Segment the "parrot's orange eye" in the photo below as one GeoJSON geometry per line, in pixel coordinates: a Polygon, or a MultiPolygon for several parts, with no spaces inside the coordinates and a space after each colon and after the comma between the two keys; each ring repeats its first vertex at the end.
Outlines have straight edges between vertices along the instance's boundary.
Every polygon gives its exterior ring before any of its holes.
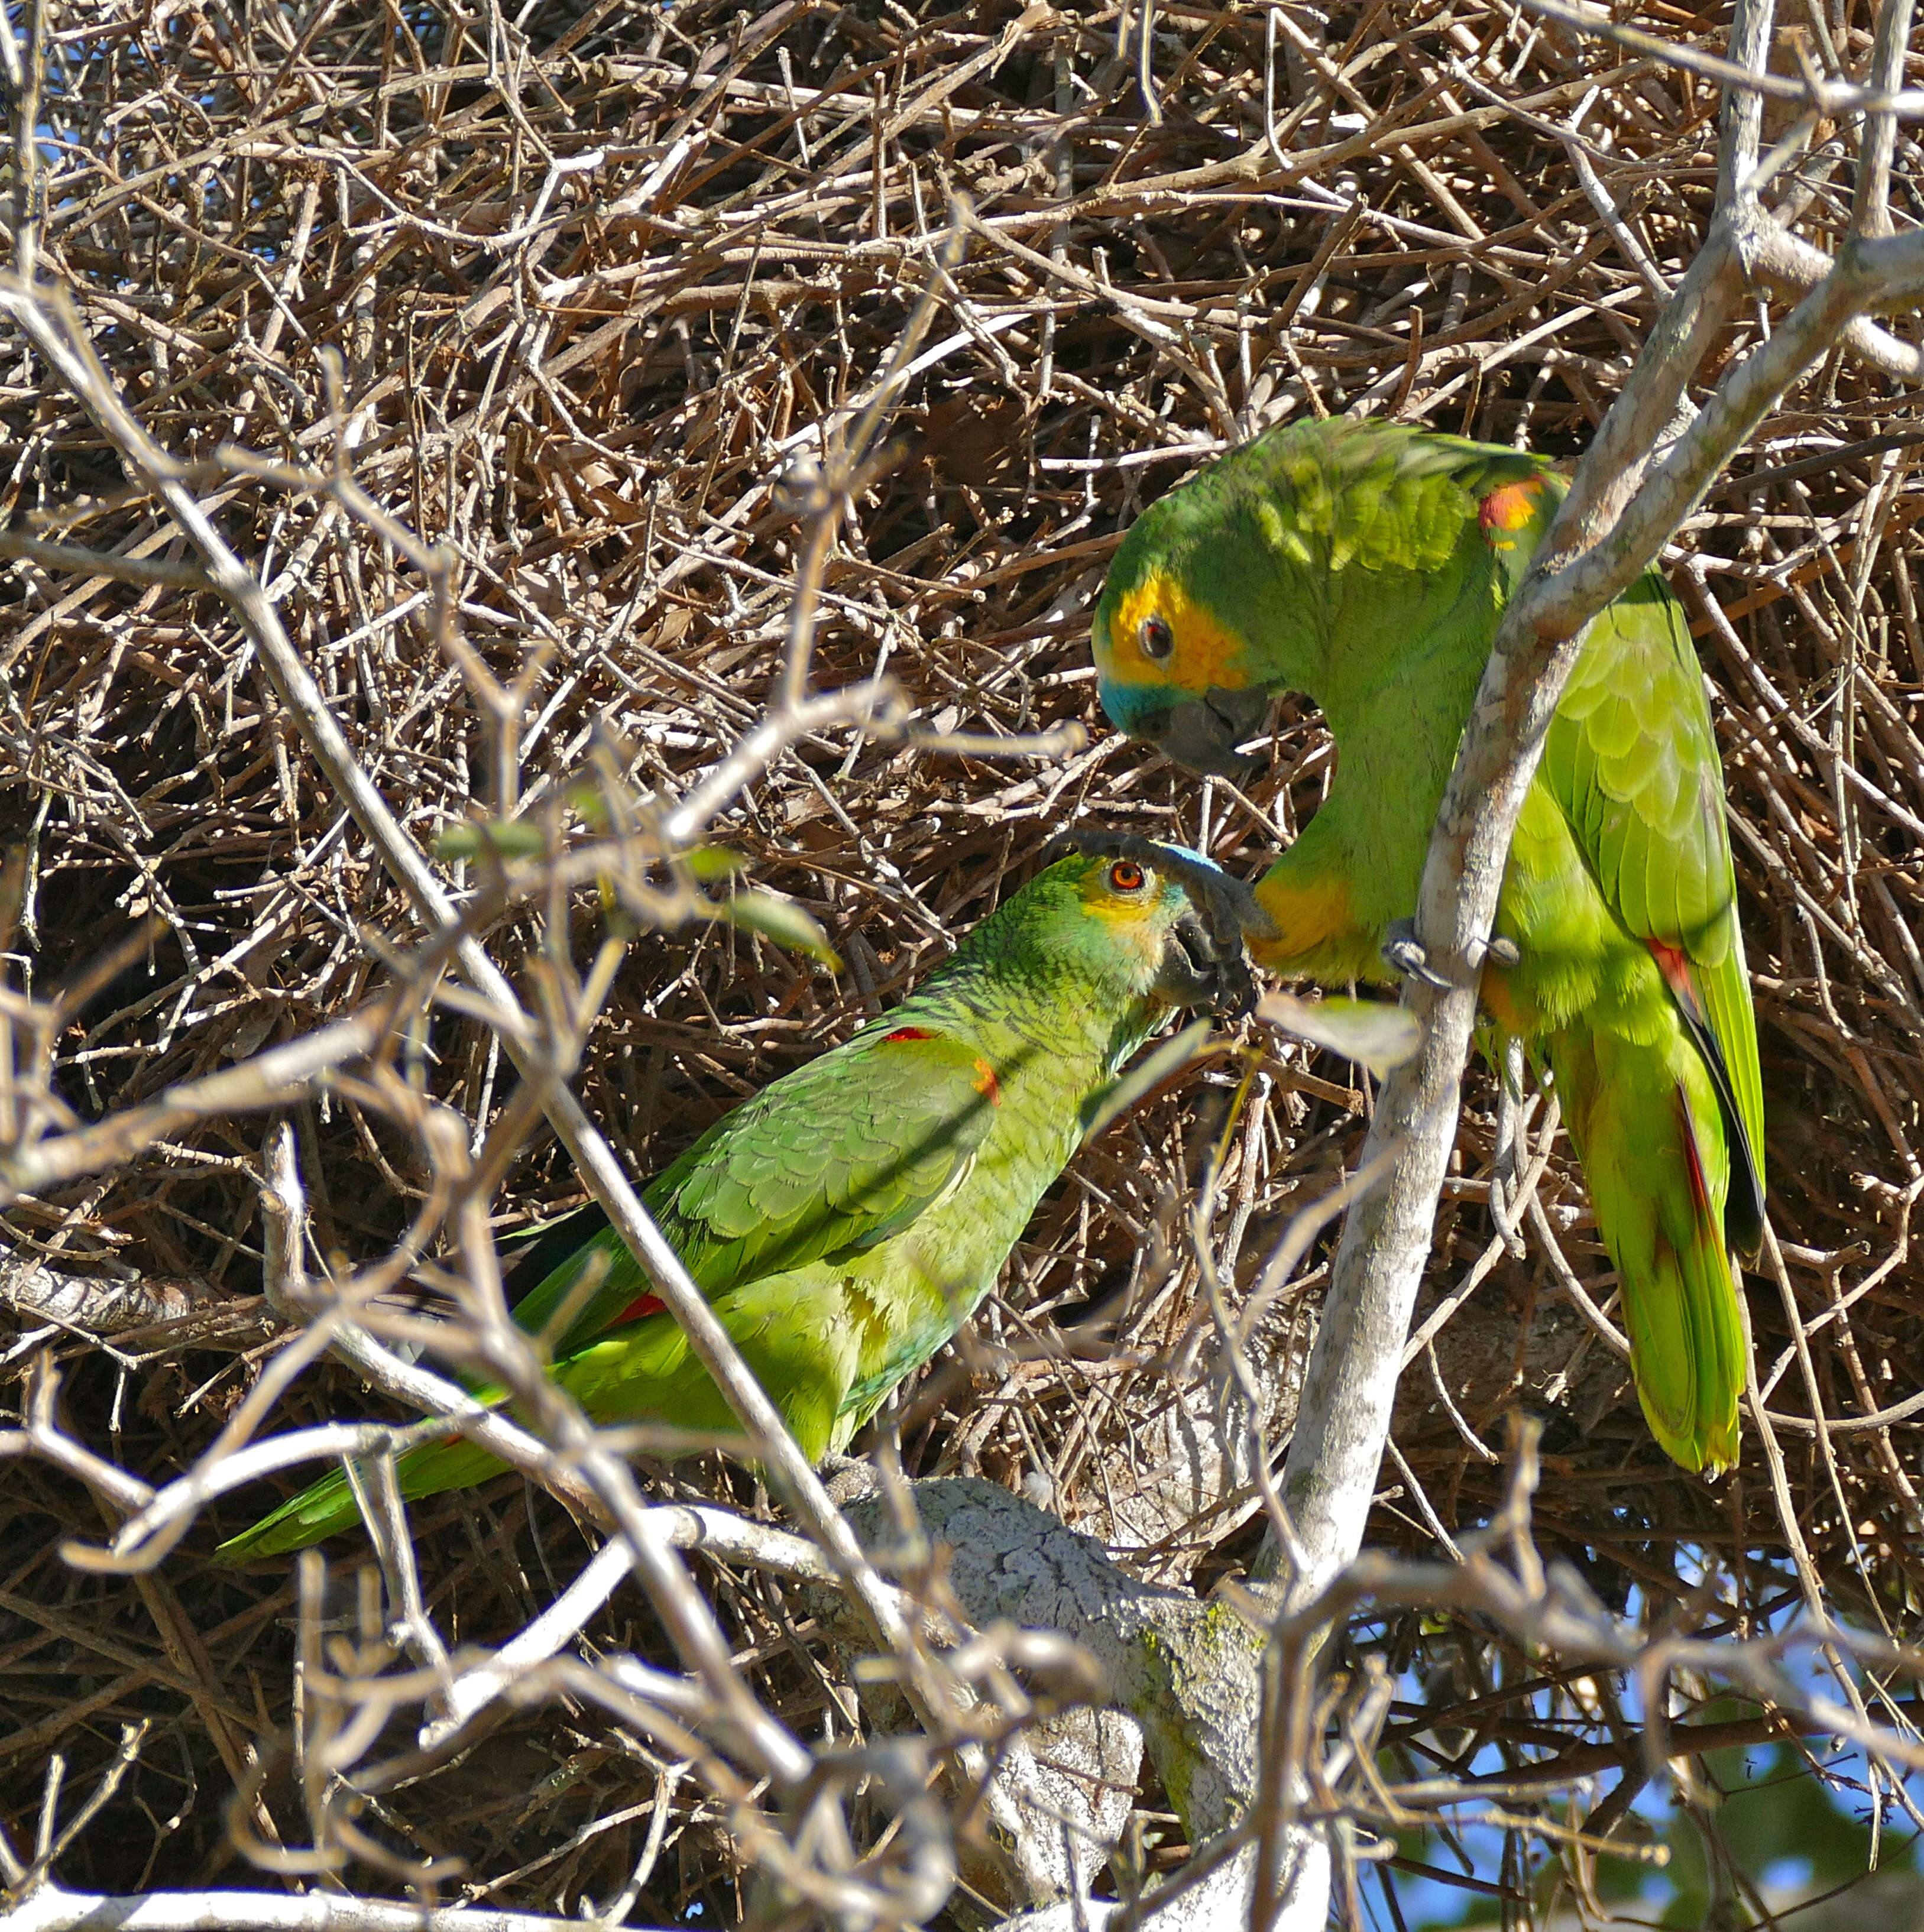
{"type": "Polygon", "coordinates": [[[1160,616],[1152,614],[1142,619],[1138,627],[1138,642],[1145,657],[1158,662],[1169,657],[1175,647],[1173,632],[1167,621],[1160,616]]]}
{"type": "Polygon", "coordinates": [[[1134,893],[1141,891],[1146,883],[1144,869],[1136,862],[1126,860],[1116,861],[1109,869],[1109,882],[1112,889],[1121,892],[1134,893]]]}

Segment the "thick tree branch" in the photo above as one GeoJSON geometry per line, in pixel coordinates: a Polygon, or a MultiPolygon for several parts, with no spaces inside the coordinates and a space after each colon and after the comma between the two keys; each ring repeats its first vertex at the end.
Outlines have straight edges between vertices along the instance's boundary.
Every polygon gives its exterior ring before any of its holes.
{"type": "MultiPolygon", "coordinates": [[[[1095,1663],[1103,1690],[1100,1705],[1070,1709],[1031,1728],[1000,1768],[988,1796],[1022,1890],[1036,1904],[1061,1901],[1032,1927],[1072,1926],[1101,1910],[1087,1898],[1087,1886],[1107,1861],[1127,1814],[1137,1756],[1145,1748],[1193,1843],[1203,1846],[1238,1829],[1256,1790],[1262,1645],[1253,1628],[1265,1606],[1254,1600],[1244,1607],[1142,1581],[1112,1562],[1098,1544],[992,1483],[961,1478],[915,1484],[908,1492],[929,1544],[897,1546],[887,1559],[907,1580],[938,1556],[944,1592],[984,1635],[1007,1625],[1066,1633],[1095,1663]]],[[[1247,1858],[1233,1862],[1156,1923],[1198,1930],[1235,1910],[1247,1893],[1247,1858]]],[[[851,1519],[878,1550],[900,1542],[896,1520],[884,1497],[872,1496],[849,1507],[851,1519]]]]}
{"type": "Polygon", "coordinates": [[[0,1246],[0,1302],[22,1322],[114,1341],[122,1354],[138,1353],[143,1345],[157,1348],[186,1346],[237,1348],[252,1347],[271,1330],[271,1321],[258,1298],[221,1294],[192,1280],[146,1276],[80,1275],[0,1246]]]}
{"type": "Polygon", "coordinates": [[[170,1892],[117,1896],[73,1892],[47,1884],[13,1905],[6,1916],[9,1932],[578,1932],[579,1922],[518,1912],[465,1907],[426,1907],[318,1891],[302,1895],[242,1891],[170,1892]]]}

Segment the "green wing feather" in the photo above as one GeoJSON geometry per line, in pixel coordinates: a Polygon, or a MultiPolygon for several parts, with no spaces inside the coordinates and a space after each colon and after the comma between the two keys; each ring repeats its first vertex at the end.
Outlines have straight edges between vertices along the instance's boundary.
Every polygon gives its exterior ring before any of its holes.
{"type": "MultiPolygon", "coordinates": [[[[866,1249],[901,1231],[966,1178],[996,1106],[995,1080],[974,1049],[896,1011],[842,1049],[805,1065],[719,1121],[646,1190],[643,1199],[710,1301],[736,1296],[725,1318],[764,1385],[785,1391],[791,1421],[812,1456],[827,1447],[842,1385],[815,1358],[844,1343],[805,1311],[809,1262],[866,1249]]],[[[654,1388],[688,1426],[725,1426],[726,1407],[671,1323],[646,1322],[648,1278],[596,1208],[563,1217],[539,1233],[524,1258],[539,1264],[577,1232],[585,1238],[515,1305],[516,1322],[545,1342],[560,1380],[596,1415],[618,1414],[636,1388],[654,1388]],[[600,1279],[584,1292],[584,1275],[599,1267],[600,1279]]],[[[221,1547],[217,1555],[231,1563],[299,1546],[352,1526],[359,1513],[347,1480],[337,1470],[221,1547]]],[[[482,1480],[500,1466],[486,1451],[455,1440],[411,1453],[400,1466],[404,1493],[418,1498],[482,1480]]]]}
{"type": "Polygon", "coordinates": [[[1426,572],[1442,568],[1455,549],[1466,514],[1474,516],[1475,499],[1504,484],[1520,482],[1544,472],[1544,459],[1445,435],[1413,434],[1404,426],[1369,420],[1339,424],[1307,424],[1258,440],[1223,458],[1211,474],[1222,489],[1253,490],[1277,514],[1266,532],[1274,544],[1307,558],[1314,542],[1328,546],[1321,566],[1335,572],[1358,564],[1370,572],[1391,568],[1426,572]]]}
{"type": "MultiPolygon", "coordinates": [[[[917,1024],[899,1009],[834,1053],[809,1063],[743,1103],[704,1135],[646,1190],[643,1201],[710,1300],[749,1281],[796,1268],[822,1257],[864,1250],[899,1232],[964,1179],[994,1114],[993,1084],[975,1049],[950,1036],[917,1024]]],[[[647,1277],[611,1230],[604,1228],[588,1246],[563,1261],[516,1307],[517,1322],[545,1339],[554,1359],[564,1359],[607,1331],[648,1291],[647,1277]],[[591,1257],[605,1257],[605,1275],[584,1298],[575,1291],[591,1257]],[[546,1334],[558,1315],[566,1318],[559,1334],[546,1334]]]]}
{"type": "MultiPolygon", "coordinates": [[[[1732,1159],[1730,1228],[1740,1246],[1753,1246],[1761,1231],[1762,1094],[1757,1044],[1739,926],[1718,752],[1700,667],[1682,609],[1658,571],[1649,569],[1595,620],[1547,734],[1538,778],[1560,808],[1607,905],[1633,937],[1680,951],[1687,962],[1687,984],[1673,986],[1686,1027],[1696,1037],[1729,1123],[1732,1159]]],[[[1544,484],[1517,542],[1490,533],[1511,590],[1520,580],[1565,493],[1563,480],[1538,464],[1544,484]]],[[[1474,491],[1516,479],[1477,471],[1466,457],[1463,475],[1474,491]]]]}
{"type": "MultiPolygon", "coordinates": [[[[1658,575],[1649,572],[1596,620],[1547,734],[1540,776],[1562,809],[1607,903],[1633,935],[1679,949],[1686,956],[1721,1075],[1743,1142],[1753,1193],[1760,1174],[1763,1104],[1757,1043],[1735,896],[1718,755],[1699,665],[1679,607],[1658,575]]],[[[1739,1224],[1759,1202],[1733,1202],[1739,1224]]],[[[1742,1163],[1733,1157],[1733,1186],[1742,1163]]]]}

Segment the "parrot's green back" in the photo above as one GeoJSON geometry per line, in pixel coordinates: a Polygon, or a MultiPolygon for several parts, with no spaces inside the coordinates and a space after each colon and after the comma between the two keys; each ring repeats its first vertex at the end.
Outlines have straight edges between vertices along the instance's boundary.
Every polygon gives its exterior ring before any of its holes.
{"type": "MultiPolygon", "coordinates": [[[[1149,1031],[1199,984],[1190,949],[1200,936],[1181,889],[1143,866],[1078,856],[1055,863],[974,930],[953,958],[899,1006],[844,1044],[776,1082],[717,1123],[644,1190],[644,1200],[812,1461],[844,1444],[896,1383],[941,1346],[991,1286],[1040,1198],[1080,1142],[1091,1108],[1149,1031]]],[[[735,1418],[626,1248],[605,1228],[552,1270],[515,1309],[515,1319],[547,1347],[555,1378],[598,1423],[656,1420],[694,1432],[736,1433],[735,1418]]],[[[355,1525],[359,1514],[345,1478],[338,1474],[315,1484],[217,1552],[230,1562],[297,1548],[355,1525]]],[[[458,1438],[408,1453],[397,1464],[404,1495],[422,1497],[483,1480],[503,1466],[458,1438]]]]}
{"type": "MultiPolygon", "coordinates": [[[[1762,1084],[1725,821],[1721,766],[1697,660],[1676,601],[1652,570],[1594,624],[1554,718],[1513,846],[1496,928],[1519,949],[1516,965],[1485,968],[1483,998],[1499,1023],[1547,1058],[1587,1174],[1602,1236],[1618,1268],[1640,1397],[1658,1441],[1686,1467],[1722,1468],[1736,1460],[1745,1346],[1729,1248],[1753,1249],[1761,1234],[1762,1084]]],[[[1537,457],[1382,423],[1340,421],[1292,425],[1260,437],[1148,508],[1124,538],[1097,612],[1094,643],[1105,707],[1119,724],[1195,761],[1232,753],[1220,740],[1247,692],[1298,689],[1320,703],[1338,745],[1338,769],[1322,806],[1255,889],[1274,931],[1251,938],[1257,956],[1280,971],[1332,982],[1393,977],[1381,954],[1390,924],[1412,916],[1436,812],[1502,612],[1560,502],[1565,486],[1537,457]]]]}

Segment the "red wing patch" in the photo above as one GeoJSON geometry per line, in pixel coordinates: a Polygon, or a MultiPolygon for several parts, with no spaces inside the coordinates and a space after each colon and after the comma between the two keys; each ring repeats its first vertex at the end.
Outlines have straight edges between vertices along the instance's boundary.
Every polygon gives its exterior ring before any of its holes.
{"type": "Polygon", "coordinates": [[[1666,982],[1680,1005],[1700,1025],[1704,1021],[1689,957],[1682,949],[1651,938],[1646,943],[1666,982]]]}
{"type": "MultiPolygon", "coordinates": [[[[1757,1148],[1752,1147],[1736,1100],[1721,1046],[1702,1006],[1690,960],[1682,950],[1652,938],[1645,942],[1674,999],[1685,1029],[1696,1046],[1716,1092],[1725,1130],[1730,1161],[1725,1223],[1730,1241],[1743,1253],[1753,1254],[1761,1237],[1765,1207],[1757,1148]]],[[[1701,1168],[1692,1176],[1701,1202],[1701,1168]]],[[[1679,1090],[1679,1105],[1685,1104],[1679,1090]]]]}
{"type": "Polygon", "coordinates": [[[926,1041],[938,1036],[932,1031],[911,1025],[906,1025],[892,1030],[883,1036],[884,1043],[926,1041]]]}
{"type": "Polygon", "coordinates": [[[999,1106],[1001,1101],[999,1082],[994,1067],[985,1058],[977,1057],[974,1064],[981,1078],[975,1083],[975,1090],[986,1096],[993,1106],[999,1106]]]}
{"type": "Polygon", "coordinates": [[[1496,488],[1481,500],[1478,508],[1479,526],[1496,548],[1507,549],[1514,547],[1502,538],[1528,524],[1535,513],[1535,500],[1543,488],[1544,478],[1538,476],[1496,488]]]}
{"type": "Polygon", "coordinates": [[[611,1330],[658,1313],[666,1312],[666,1304],[658,1296],[650,1292],[638,1297],[618,1314],[608,1325],[611,1330]]]}

